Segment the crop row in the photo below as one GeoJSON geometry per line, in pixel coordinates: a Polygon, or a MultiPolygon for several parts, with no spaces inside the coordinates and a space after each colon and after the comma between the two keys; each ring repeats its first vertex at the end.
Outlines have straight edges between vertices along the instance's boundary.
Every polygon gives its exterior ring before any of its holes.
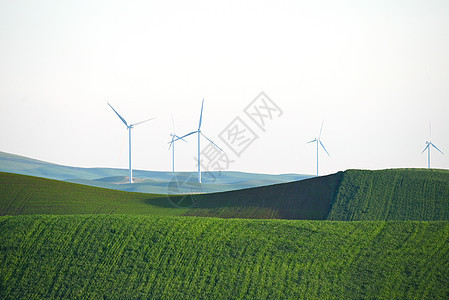
{"type": "Polygon", "coordinates": [[[264,298],[363,298],[367,297],[396,298],[410,297],[425,298],[446,298],[449,288],[449,265],[448,258],[449,222],[348,222],[216,219],[208,218],[86,215],[82,216],[36,216],[0,217],[0,299],[30,298],[74,298],[78,297],[105,298],[264,298]]]}
{"type": "Polygon", "coordinates": [[[344,173],[335,201],[329,214],[328,220],[340,220],[344,221],[357,220],[418,220],[422,221],[441,220],[449,220],[449,170],[421,170],[393,169],[376,171],[360,170],[349,170],[344,173]]]}

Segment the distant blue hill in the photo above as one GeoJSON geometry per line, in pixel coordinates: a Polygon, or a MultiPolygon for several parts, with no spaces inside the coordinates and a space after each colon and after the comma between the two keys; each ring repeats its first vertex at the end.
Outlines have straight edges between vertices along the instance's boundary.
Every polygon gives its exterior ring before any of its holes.
{"type": "Polygon", "coordinates": [[[8,153],[0,152],[0,171],[19,174],[41,177],[94,186],[126,191],[163,194],[191,193],[195,192],[208,193],[235,190],[269,185],[301,180],[308,178],[315,177],[310,175],[294,174],[284,174],[278,175],[225,171],[204,172],[202,178],[203,184],[199,185],[197,182],[197,176],[196,172],[165,172],[153,171],[133,170],[133,176],[134,184],[128,184],[128,169],[98,168],[83,168],[58,165],[8,153]]]}

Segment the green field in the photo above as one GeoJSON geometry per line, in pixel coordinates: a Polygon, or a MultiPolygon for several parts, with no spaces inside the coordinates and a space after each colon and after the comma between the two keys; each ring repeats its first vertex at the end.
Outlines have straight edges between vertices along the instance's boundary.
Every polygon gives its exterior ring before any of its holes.
{"type": "Polygon", "coordinates": [[[345,299],[376,298],[393,299],[404,298],[449,299],[449,222],[348,222],[228,219],[171,217],[87,215],[81,216],[37,216],[0,216],[0,299],[33,298],[108,298],[123,299],[136,298],[197,299],[242,298],[263,299],[267,298],[316,299],[336,298],[345,299]]]}
{"type": "Polygon", "coordinates": [[[352,170],[295,182],[215,194],[171,196],[123,192],[15,174],[0,173],[0,239],[0,299],[83,298],[125,299],[136,298],[194,299],[246,298],[251,299],[279,298],[302,299],[404,299],[449,299],[449,172],[444,170],[403,170],[366,171],[352,170]]]}
{"type": "Polygon", "coordinates": [[[0,215],[47,214],[116,214],[174,216],[184,215],[244,218],[273,218],[296,219],[325,219],[328,213],[332,196],[341,174],[321,177],[290,183],[230,192],[212,194],[179,196],[173,196],[126,192],[99,188],[29,176],[0,172],[0,215]],[[194,204],[193,208],[187,208],[194,204]]]}
{"type": "Polygon", "coordinates": [[[411,169],[392,169],[375,171],[361,170],[349,170],[343,173],[343,178],[328,218],[330,220],[340,220],[344,221],[357,220],[449,220],[449,170],[411,169]]]}
{"type": "Polygon", "coordinates": [[[173,216],[192,216],[229,218],[335,220],[407,220],[428,221],[449,220],[449,170],[394,169],[380,171],[350,170],[327,176],[323,176],[299,181],[256,188],[204,195],[172,196],[123,192],[9,173],[0,173],[0,215],[41,214],[117,214],[173,216]]]}
{"type": "Polygon", "coordinates": [[[0,172],[0,215],[45,214],[128,214],[181,215],[187,209],[176,208],[169,202],[166,195],[160,195],[126,192],[81,185],[36,177],[0,172]]]}
{"type": "Polygon", "coordinates": [[[231,218],[286,219],[325,220],[327,217],[331,208],[332,202],[338,190],[342,176],[342,172],[333,175],[317,177],[294,182],[273,185],[262,187],[196,196],[196,205],[183,214],[190,216],[213,217],[231,218]]]}

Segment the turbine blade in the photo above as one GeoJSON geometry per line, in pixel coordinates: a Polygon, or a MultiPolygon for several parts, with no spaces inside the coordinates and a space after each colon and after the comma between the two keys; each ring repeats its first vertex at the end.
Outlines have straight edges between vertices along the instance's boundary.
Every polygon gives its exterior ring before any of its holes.
{"type": "Polygon", "coordinates": [[[177,138],[177,140],[181,140],[187,143],[187,141],[180,137],[176,135],[173,136],[177,138]]]}
{"type": "Polygon", "coordinates": [[[431,144],[427,144],[425,148],[424,149],[421,154],[425,152],[429,146],[431,144]]]}
{"type": "Polygon", "coordinates": [[[318,139],[315,138],[314,140],[307,142],[307,144],[310,143],[314,142],[318,139]]]}
{"type": "Polygon", "coordinates": [[[217,148],[223,152],[225,152],[211,140],[205,136],[202,132],[201,135],[205,138],[217,148]]]}
{"type": "Polygon", "coordinates": [[[320,139],[322,131],[324,121],[323,119],[320,130],[319,137],[318,139],[320,139]]]}
{"type": "Polygon", "coordinates": [[[174,142],[174,140],[175,136],[173,135],[172,135],[171,134],[172,138],[170,142],[167,142],[170,144],[168,148],[169,150],[174,142]]]}
{"type": "Polygon", "coordinates": [[[202,122],[202,116],[203,110],[204,100],[203,98],[202,103],[200,117],[198,131],[200,130],[202,122]]]}
{"type": "Polygon", "coordinates": [[[429,144],[432,146],[437,150],[444,155],[445,154],[432,143],[429,144]]]}
{"type": "Polygon", "coordinates": [[[136,126],[149,121],[154,119],[156,118],[152,118],[139,122],[138,122],[130,125],[132,126],[136,126]]]}
{"type": "Polygon", "coordinates": [[[171,115],[172,124],[173,134],[175,131],[175,127],[174,122],[173,115],[171,115]]]}
{"type": "Polygon", "coordinates": [[[193,134],[197,133],[199,131],[194,131],[192,132],[191,132],[185,135],[174,140],[175,141],[182,139],[193,134]]]}
{"type": "Polygon", "coordinates": [[[120,115],[109,103],[107,103],[111,108],[123,122],[127,127],[128,125],[124,118],[121,116],[120,115]]]}
{"type": "Polygon", "coordinates": [[[330,158],[330,155],[326,149],[321,141],[319,141],[320,144],[325,151],[330,158]]]}

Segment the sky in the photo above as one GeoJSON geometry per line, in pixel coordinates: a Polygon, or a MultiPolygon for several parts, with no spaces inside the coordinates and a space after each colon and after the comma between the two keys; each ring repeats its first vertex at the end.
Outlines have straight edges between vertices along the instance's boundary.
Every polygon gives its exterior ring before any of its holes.
{"type": "MultiPolygon", "coordinates": [[[[22,1],[0,1],[0,150],[69,166],[128,168],[127,129],[106,103],[108,102],[131,124],[156,116],[156,119],[133,128],[133,165],[134,169],[171,171],[171,153],[168,149],[173,117],[176,134],[180,135],[197,130],[202,98],[204,102],[202,132],[223,149],[225,153],[203,155],[205,165],[211,170],[217,169],[274,174],[286,173],[316,174],[316,146],[307,142],[317,137],[324,120],[321,140],[331,156],[319,149],[320,175],[349,169],[427,168],[427,155],[421,153],[429,136],[429,121],[432,127],[431,140],[445,155],[432,151],[432,167],[449,169],[449,1],[325,1],[22,1]]],[[[196,171],[197,139],[191,135],[185,142],[176,142],[175,155],[176,171],[196,171]]],[[[201,139],[203,153],[211,149],[206,139],[201,139]]]]}

